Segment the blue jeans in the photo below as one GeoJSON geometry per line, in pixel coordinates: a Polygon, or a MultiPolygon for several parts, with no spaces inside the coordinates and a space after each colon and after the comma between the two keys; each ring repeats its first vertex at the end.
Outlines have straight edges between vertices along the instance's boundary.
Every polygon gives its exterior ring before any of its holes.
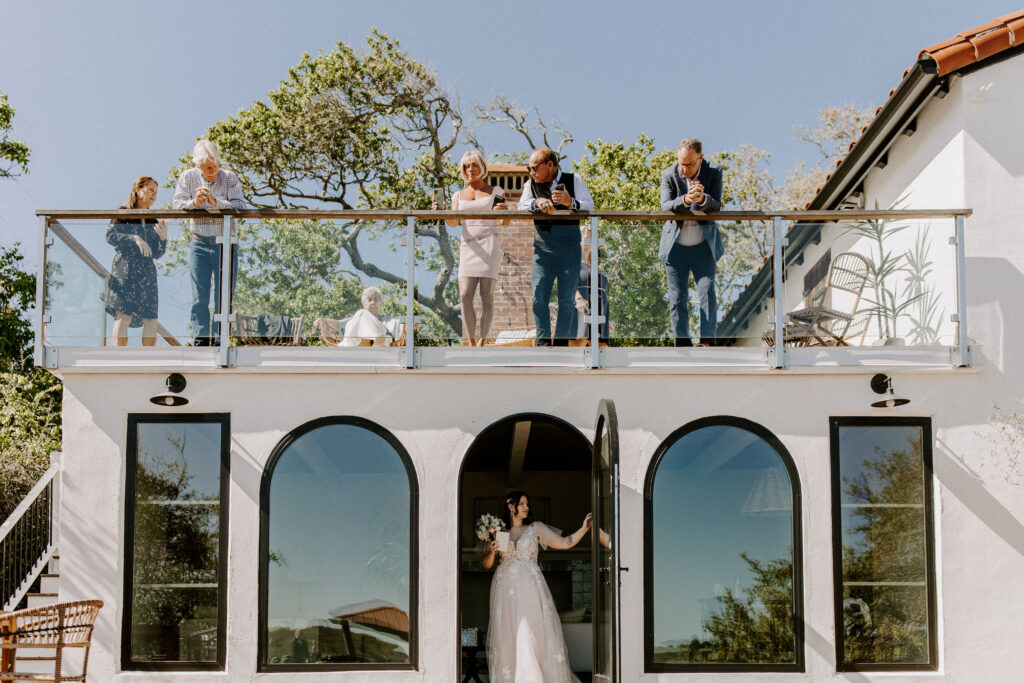
{"type": "Polygon", "coordinates": [[[716,265],[707,241],[693,246],[684,246],[677,243],[672,246],[666,265],[672,328],[676,338],[689,338],[688,299],[689,273],[693,273],[700,306],[700,336],[702,342],[708,342],[715,337],[717,321],[717,299],[715,287],[715,275],[716,265]]]}
{"type": "Polygon", "coordinates": [[[581,248],[578,240],[573,244],[565,245],[555,250],[544,249],[535,244],[532,274],[533,296],[533,312],[535,320],[537,344],[545,344],[551,337],[549,303],[552,290],[557,279],[557,296],[558,308],[554,336],[558,339],[576,338],[576,331],[574,327],[576,313],[574,298],[578,283],[581,258],[581,248]]]}
{"type": "MultiPolygon", "coordinates": [[[[208,243],[197,239],[192,239],[190,244],[189,263],[193,300],[190,319],[194,339],[209,339],[212,335],[210,309],[211,279],[214,298],[214,312],[220,314],[221,284],[221,245],[208,243]]],[[[237,280],[238,262],[237,249],[232,249],[232,293],[237,280]]]]}

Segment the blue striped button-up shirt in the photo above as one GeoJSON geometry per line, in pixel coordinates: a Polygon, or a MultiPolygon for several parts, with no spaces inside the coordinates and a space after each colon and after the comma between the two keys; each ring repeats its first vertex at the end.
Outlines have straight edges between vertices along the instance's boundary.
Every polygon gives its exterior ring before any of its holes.
{"type": "MultiPolygon", "coordinates": [[[[242,209],[247,208],[237,175],[219,168],[216,179],[212,183],[205,180],[198,168],[192,168],[183,172],[179,177],[176,187],[172,205],[176,209],[210,208],[229,208],[242,209]],[[197,206],[194,203],[197,191],[201,187],[208,187],[217,202],[217,207],[205,202],[197,206]]],[[[212,237],[221,234],[223,222],[221,218],[212,218],[192,219],[191,228],[193,234],[208,237],[212,237]]]]}

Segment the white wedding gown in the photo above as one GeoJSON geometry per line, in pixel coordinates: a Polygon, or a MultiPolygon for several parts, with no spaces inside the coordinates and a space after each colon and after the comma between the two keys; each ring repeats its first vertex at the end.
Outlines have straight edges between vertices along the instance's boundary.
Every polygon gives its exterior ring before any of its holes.
{"type": "Polygon", "coordinates": [[[490,621],[487,636],[487,652],[489,681],[505,683],[580,683],[570,670],[566,647],[559,618],[549,588],[537,563],[539,547],[547,547],[538,533],[540,523],[533,522],[514,545],[510,540],[508,552],[503,554],[492,581],[490,596],[490,621]]]}

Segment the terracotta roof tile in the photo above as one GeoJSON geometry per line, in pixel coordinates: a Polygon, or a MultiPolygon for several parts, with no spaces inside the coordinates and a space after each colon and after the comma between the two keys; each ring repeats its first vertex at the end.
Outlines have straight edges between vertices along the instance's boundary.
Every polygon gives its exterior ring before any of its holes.
{"type": "Polygon", "coordinates": [[[988,23],[960,33],[955,37],[926,48],[919,53],[919,59],[932,59],[936,63],[938,75],[943,76],[990,57],[1024,42],[1024,9],[998,18],[988,23]]]}
{"type": "MultiPolygon", "coordinates": [[[[935,44],[920,51],[918,60],[929,59],[935,61],[940,76],[944,76],[977,62],[1024,43],[1024,9],[1020,11],[1000,17],[987,24],[959,33],[955,37],[935,44]]],[[[908,67],[901,75],[901,82],[910,74],[912,67],[908,67]]],[[[861,128],[861,135],[866,134],[871,122],[861,128]]],[[[896,92],[897,88],[892,88],[887,95],[890,100],[896,92]]],[[[846,160],[844,156],[836,162],[836,169],[846,160]]],[[[875,114],[876,118],[885,105],[876,107],[875,114]]],[[[855,139],[848,148],[848,153],[857,144],[855,139]]],[[[826,176],[826,181],[831,178],[832,172],[826,176]]],[[[823,186],[818,188],[819,193],[823,186]]],[[[809,201],[804,208],[810,205],[809,201]]]]}

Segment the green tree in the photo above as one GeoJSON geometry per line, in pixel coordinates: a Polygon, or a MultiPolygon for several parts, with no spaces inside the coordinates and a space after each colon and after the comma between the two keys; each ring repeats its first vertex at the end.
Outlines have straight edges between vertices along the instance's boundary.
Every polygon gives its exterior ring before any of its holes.
{"type": "MultiPolygon", "coordinates": [[[[456,143],[462,124],[462,115],[449,93],[439,85],[435,75],[400,49],[398,42],[375,30],[367,37],[367,50],[363,53],[340,41],[332,51],[313,57],[305,55],[268,97],[211,126],[206,135],[219,146],[226,164],[238,173],[246,198],[255,206],[267,208],[429,208],[432,187],[451,187],[457,178],[447,156],[456,143]]],[[[422,254],[433,261],[437,275],[428,295],[420,288],[419,301],[457,330],[461,328],[458,308],[444,296],[457,266],[453,240],[444,223],[421,226],[419,234],[428,241],[422,254]]],[[[404,275],[365,259],[360,248],[362,240],[384,237],[394,241],[405,225],[387,222],[345,221],[328,230],[356,274],[394,285],[404,286],[404,275]]]]}
{"type": "MultiPolygon", "coordinates": [[[[608,277],[609,301],[615,337],[631,338],[657,338],[669,336],[669,316],[664,269],[657,256],[661,225],[602,222],[598,231],[607,243],[598,267],[608,277]]],[[[662,169],[675,162],[675,151],[657,148],[654,140],[642,134],[635,143],[592,141],[586,142],[586,153],[574,166],[574,171],[585,179],[596,206],[604,210],[657,210],[660,206],[660,174],[662,169]]]]}
{"type": "Polygon", "coordinates": [[[24,259],[16,244],[10,248],[0,246],[0,371],[15,372],[27,370],[31,365],[33,334],[27,315],[34,306],[36,283],[35,276],[21,269],[21,264],[24,259]]]}
{"type": "MultiPolygon", "coordinates": [[[[34,305],[36,281],[35,276],[23,270],[21,264],[24,258],[17,244],[9,248],[0,246],[0,520],[5,520],[48,467],[50,453],[61,448],[61,384],[50,374],[32,367],[32,329],[27,317],[34,305]]],[[[5,95],[0,92],[0,179],[12,177],[28,171],[30,148],[22,142],[10,140],[9,133],[14,112],[5,95]]]]}
{"type": "Polygon", "coordinates": [[[751,558],[744,552],[740,557],[746,562],[753,577],[753,585],[744,589],[742,598],[728,588],[723,595],[718,597],[719,607],[705,622],[704,627],[711,635],[709,660],[720,663],[792,663],[795,658],[793,603],[792,562],[790,558],[780,558],[762,562],[751,558]]]}
{"type": "Polygon", "coordinates": [[[0,520],[6,519],[47,468],[49,464],[49,455],[61,448],[61,382],[44,370],[26,370],[19,372],[0,372],[0,520]]]}
{"type": "MultiPolygon", "coordinates": [[[[843,556],[843,581],[864,583],[887,582],[912,585],[926,580],[926,541],[923,512],[907,508],[906,504],[924,500],[923,455],[919,431],[903,449],[884,451],[875,446],[874,456],[864,459],[858,475],[844,478],[845,493],[850,502],[856,504],[849,527],[844,533],[843,556]]],[[[889,586],[857,586],[846,589],[844,597],[870,605],[869,620],[845,623],[844,649],[846,661],[920,662],[927,660],[927,603],[925,591],[889,586]]]]}
{"type": "Polygon", "coordinates": [[[13,140],[9,137],[15,110],[8,102],[8,97],[0,91],[0,179],[12,177],[28,172],[28,165],[30,154],[30,148],[23,142],[13,140]]]}

